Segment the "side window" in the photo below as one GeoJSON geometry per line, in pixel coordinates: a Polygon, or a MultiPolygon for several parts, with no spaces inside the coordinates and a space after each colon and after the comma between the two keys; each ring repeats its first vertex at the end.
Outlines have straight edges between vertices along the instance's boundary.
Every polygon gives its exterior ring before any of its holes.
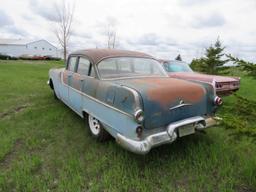
{"type": "Polygon", "coordinates": [[[71,57],[69,60],[68,66],[68,70],[75,72],[76,64],[77,57],[71,57]]]}
{"type": "Polygon", "coordinates": [[[87,75],[87,77],[89,72],[90,66],[90,61],[84,58],[80,57],[79,60],[77,72],[78,73],[82,75],[87,75]]]}

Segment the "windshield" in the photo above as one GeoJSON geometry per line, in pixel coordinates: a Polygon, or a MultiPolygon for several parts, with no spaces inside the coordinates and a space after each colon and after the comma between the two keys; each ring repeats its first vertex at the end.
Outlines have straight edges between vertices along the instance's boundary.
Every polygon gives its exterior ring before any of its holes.
{"type": "Polygon", "coordinates": [[[115,58],[109,58],[102,61],[98,64],[98,68],[101,78],[106,79],[114,78],[131,77],[149,76],[166,77],[166,74],[161,64],[153,59],[144,58],[126,57],[119,57],[115,58]]]}
{"type": "Polygon", "coordinates": [[[187,63],[178,61],[169,61],[163,64],[166,71],[169,72],[193,72],[189,65],[187,63]]]}

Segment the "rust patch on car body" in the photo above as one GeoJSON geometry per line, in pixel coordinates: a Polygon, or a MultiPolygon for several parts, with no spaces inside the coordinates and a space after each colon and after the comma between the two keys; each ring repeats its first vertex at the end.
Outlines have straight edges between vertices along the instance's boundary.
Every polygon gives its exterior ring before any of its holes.
{"type": "Polygon", "coordinates": [[[68,72],[69,71],[65,70],[63,72],[63,82],[66,84],[68,84],[68,72]]]}
{"type": "Polygon", "coordinates": [[[80,82],[81,78],[80,74],[76,73],[74,73],[73,76],[72,83],[72,87],[78,90],[81,90],[81,83],[80,82]]]}
{"type": "Polygon", "coordinates": [[[185,81],[176,79],[169,78],[144,78],[142,79],[138,79],[134,80],[134,83],[139,84],[143,84],[147,86],[146,94],[147,94],[149,100],[156,101],[162,105],[163,106],[169,105],[170,103],[174,102],[178,99],[176,98],[181,98],[187,102],[191,102],[192,103],[200,101],[205,94],[205,90],[202,86],[195,83],[185,81]]]}

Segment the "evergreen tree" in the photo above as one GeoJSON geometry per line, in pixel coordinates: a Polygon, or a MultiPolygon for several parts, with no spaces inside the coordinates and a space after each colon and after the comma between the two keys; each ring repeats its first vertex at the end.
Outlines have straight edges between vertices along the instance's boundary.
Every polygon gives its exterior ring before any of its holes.
{"type": "Polygon", "coordinates": [[[194,59],[191,64],[192,68],[193,68],[196,70],[209,74],[217,74],[220,70],[223,65],[228,62],[228,60],[224,60],[221,58],[225,55],[223,52],[225,48],[226,47],[222,47],[222,45],[219,39],[220,38],[218,38],[215,44],[206,49],[206,52],[204,57],[198,59],[194,59]]]}
{"type": "Polygon", "coordinates": [[[226,55],[229,59],[229,61],[231,61],[236,64],[242,68],[242,70],[248,73],[248,75],[253,76],[251,77],[256,78],[256,64],[251,62],[244,61],[244,60],[233,57],[230,53],[230,55],[226,55]]]}
{"type": "Polygon", "coordinates": [[[175,60],[180,61],[182,61],[181,55],[179,54],[175,59],[175,60]]]}
{"type": "Polygon", "coordinates": [[[203,65],[203,58],[198,58],[200,59],[193,59],[190,65],[191,68],[195,71],[204,72],[204,67],[202,67],[203,65]]]}

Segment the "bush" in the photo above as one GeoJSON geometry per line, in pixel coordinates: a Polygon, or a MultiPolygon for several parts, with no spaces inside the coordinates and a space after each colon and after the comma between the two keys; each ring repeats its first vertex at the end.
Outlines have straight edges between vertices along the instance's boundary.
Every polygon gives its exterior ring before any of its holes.
{"type": "Polygon", "coordinates": [[[255,124],[256,116],[256,101],[253,101],[243,97],[236,94],[235,95],[234,93],[235,101],[232,106],[223,106],[225,111],[229,112],[233,112],[231,113],[226,113],[223,117],[222,125],[227,129],[233,130],[232,131],[231,135],[235,136],[237,140],[238,139],[243,136],[252,137],[256,142],[256,128],[255,124]]]}
{"type": "Polygon", "coordinates": [[[49,56],[29,56],[25,55],[20,57],[19,58],[19,59],[24,60],[53,60],[58,61],[62,59],[60,58],[49,56]]]}
{"type": "Polygon", "coordinates": [[[17,57],[15,57],[3,54],[0,54],[0,60],[17,60],[17,57]]]}

